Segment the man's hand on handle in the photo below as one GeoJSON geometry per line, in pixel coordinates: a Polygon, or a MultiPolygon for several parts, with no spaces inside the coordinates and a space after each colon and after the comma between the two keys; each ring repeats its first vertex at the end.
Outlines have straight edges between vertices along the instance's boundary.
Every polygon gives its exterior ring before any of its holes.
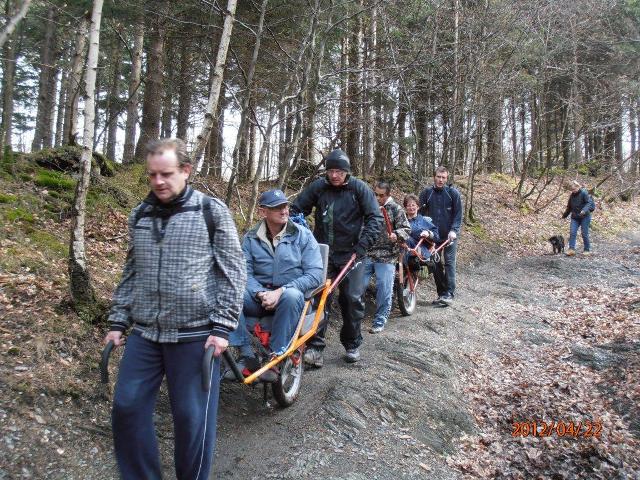
{"type": "Polygon", "coordinates": [[[219,357],[227,348],[229,343],[227,339],[211,335],[207,339],[204,346],[205,351],[209,346],[213,346],[215,348],[214,355],[215,357],[219,357]]]}
{"type": "Polygon", "coordinates": [[[102,343],[106,345],[109,341],[113,341],[115,347],[116,346],[117,347],[124,344],[126,340],[121,331],[109,331],[105,337],[102,343]]]}

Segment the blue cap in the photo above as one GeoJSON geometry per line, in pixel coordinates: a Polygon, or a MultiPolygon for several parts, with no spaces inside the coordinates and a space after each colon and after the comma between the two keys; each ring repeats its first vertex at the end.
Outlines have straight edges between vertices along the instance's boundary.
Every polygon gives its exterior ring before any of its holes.
{"type": "Polygon", "coordinates": [[[278,189],[274,189],[265,192],[260,195],[259,200],[259,206],[264,207],[276,207],[285,204],[289,203],[288,199],[282,191],[278,189]]]}

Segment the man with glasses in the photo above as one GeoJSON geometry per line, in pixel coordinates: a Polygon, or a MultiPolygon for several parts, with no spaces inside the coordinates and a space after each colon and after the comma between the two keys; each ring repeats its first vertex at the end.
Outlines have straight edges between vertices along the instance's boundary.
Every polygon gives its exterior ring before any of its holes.
{"type": "MultiPolygon", "coordinates": [[[[316,180],[300,193],[292,205],[293,214],[301,213],[307,217],[315,207],[314,235],[318,241],[329,245],[330,251],[328,269],[328,276],[334,279],[355,252],[358,262],[355,267],[345,278],[340,286],[338,298],[343,320],[340,336],[340,340],[346,351],[344,358],[347,363],[357,362],[360,358],[359,348],[362,342],[361,323],[364,316],[364,303],[361,297],[365,289],[363,260],[369,247],[375,243],[382,227],[383,220],[371,188],[364,182],[352,176],[349,157],[340,149],[335,149],[325,159],[326,175],[316,180]]],[[[305,363],[316,368],[322,367],[327,323],[326,321],[310,341],[304,356],[305,363]]]]}

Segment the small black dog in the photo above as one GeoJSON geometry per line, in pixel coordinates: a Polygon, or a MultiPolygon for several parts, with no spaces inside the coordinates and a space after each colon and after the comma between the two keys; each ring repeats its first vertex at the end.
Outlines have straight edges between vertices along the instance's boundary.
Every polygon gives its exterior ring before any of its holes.
{"type": "Polygon", "coordinates": [[[549,238],[548,241],[552,244],[553,248],[553,253],[556,254],[563,253],[565,245],[563,236],[559,235],[556,235],[549,238]]]}

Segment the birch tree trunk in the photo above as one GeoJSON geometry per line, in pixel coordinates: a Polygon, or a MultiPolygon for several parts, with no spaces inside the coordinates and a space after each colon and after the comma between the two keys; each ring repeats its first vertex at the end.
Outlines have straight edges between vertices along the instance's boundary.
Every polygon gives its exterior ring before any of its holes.
{"type": "Polygon", "coordinates": [[[237,0],[228,0],[226,13],[217,53],[212,84],[209,94],[203,125],[201,130],[197,137],[195,150],[192,155],[194,162],[198,165],[193,169],[192,176],[196,174],[202,166],[203,160],[203,153],[210,136],[214,119],[218,104],[218,100],[222,83],[227,54],[231,36],[237,3],[237,0]]]}
{"type": "MultiPolygon", "coordinates": [[[[9,39],[4,45],[2,49],[3,61],[2,96],[2,121],[0,125],[0,155],[4,155],[4,147],[7,146],[11,147],[12,133],[12,127],[14,104],[13,99],[15,76],[15,64],[16,56],[15,39],[9,39]]],[[[7,2],[6,9],[7,15],[10,16],[10,2],[7,2]]]]}
{"type": "Polygon", "coordinates": [[[86,46],[88,22],[88,13],[82,17],[78,28],[74,44],[75,46],[71,64],[71,69],[69,77],[69,84],[65,110],[65,116],[63,128],[63,143],[75,144],[75,140],[79,111],[78,113],[79,100],[82,87],[82,74],[85,58],[84,51],[86,46]]]}
{"type": "Polygon", "coordinates": [[[131,61],[132,63],[130,80],[128,90],[127,115],[125,130],[125,136],[122,163],[124,164],[133,163],[138,114],[139,89],[141,82],[141,75],[142,55],[144,36],[144,17],[140,14],[135,25],[134,42],[131,61]]]}
{"type": "MultiPolygon", "coordinates": [[[[32,0],[24,0],[19,10],[12,16],[8,15],[9,21],[0,32],[0,49],[2,48],[7,40],[11,35],[17,26],[20,21],[25,17],[29,9],[32,0]]],[[[10,4],[9,0],[7,2],[7,11],[9,10],[10,4]]]]}
{"type": "Polygon", "coordinates": [[[63,71],[60,83],[60,88],[57,109],[56,121],[55,136],[55,146],[58,147],[62,145],[64,141],[63,131],[63,127],[65,112],[66,99],[68,92],[69,76],[67,71],[63,71]]]}
{"type": "Polygon", "coordinates": [[[85,238],[86,200],[90,182],[91,164],[93,149],[95,87],[99,48],[101,16],[103,0],[94,0],[91,18],[87,66],[85,74],[85,108],[83,142],[81,160],[81,174],[76,186],[73,210],[68,269],[70,280],[71,294],[75,308],[80,312],[89,310],[95,303],[95,295],[86,261],[85,238]]]}

